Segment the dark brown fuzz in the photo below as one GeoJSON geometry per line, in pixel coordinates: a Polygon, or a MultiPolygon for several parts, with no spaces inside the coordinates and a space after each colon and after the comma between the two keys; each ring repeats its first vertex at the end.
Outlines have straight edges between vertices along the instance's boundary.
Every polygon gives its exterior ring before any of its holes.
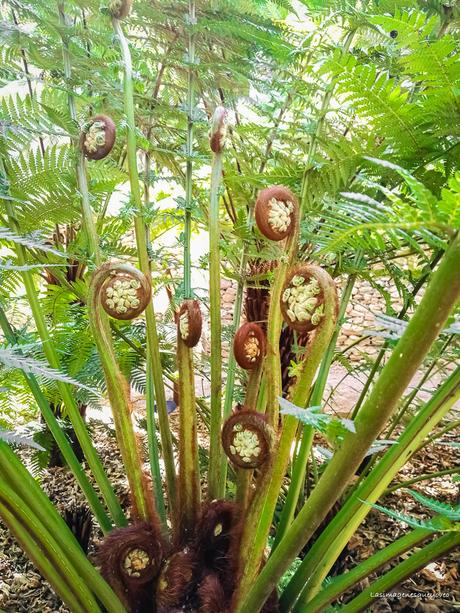
{"type": "Polygon", "coordinates": [[[233,463],[241,468],[252,469],[262,466],[268,458],[273,444],[273,432],[264,415],[253,410],[243,409],[233,414],[225,423],[222,430],[222,442],[225,453],[233,463]]]}
{"type": "Polygon", "coordinates": [[[198,300],[185,300],[182,304],[179,310],[176,314],[176,319],[179,337],[187,347],[192,348],[197,345],[201,337],[202,327],[202,315],[198,300]]]}
{"type": "Polygon", "coordinates": [[[158,607],[163,608],[178,606],[181,604],[194,587],[194,581],[197,565],[196,556],[192,550],[187,547],[182,550],[174,553],[170,556],[164,562],[157,581],[156,594],[156,603],[158,607]]]}
{"type": "Polygon", "coordinates": [[[230,609],[228,604],[226,601],[225,592],[218,575],[215,573],[210,572],[204,576],[198,587],[197,592],[200,613],[228,613],[230,609]]]}
{"type": "Polygon", "coordinates": [[[279,241],[285,238],[295,231],[298,217],[298,210],[299,208],[297,199],[289,189],[283,186],[273,186],[260,191],[255,206],[255,217],[257,225],[261,233],[270,240],[279,241]]]}
{"type": "Polygon", "coordinates": [[[195,547],[199,560],[200,569],[204,568],[215,571],[220,571],[225,572],[229,566],[229,552],[235,548],[234,545],[239,533],[239,510],[237,504],[223,500],[215,500],[203,506],[201,514],[197,524],[195,535],[195,547]]]}
{"type": "Polygon", "coordinates": [[[140,611],[152,601],[152,595],[153,581],[159,571],[163,554],[163,549],[161,537],[148,523],[138,523],[131,526],[115,529],[106,536],[99,547],[97,554],[97,561],[103,576],[123,601],[130,604],[129,610],[140,611]]]}
{"type": "Polygon", "coordinates": [[[107,156],[114,146],[116,135],[116,130],[115,125],[112,119],[105,115],[98,115],[91,118],[85,126],[80,136],[80,147],[86,157],[92,160],[99,160],[107,156]]]}
{"type": "Polygon", "coordinates": [[[265,334],[261,327],[255,323],[247,322],[238,329],[235,335],[233,345],[233,349],[236,361],[240,367],[246,370],[252,370],[256,368],[261,364],[266,352],[266,339],[265,334]]]}

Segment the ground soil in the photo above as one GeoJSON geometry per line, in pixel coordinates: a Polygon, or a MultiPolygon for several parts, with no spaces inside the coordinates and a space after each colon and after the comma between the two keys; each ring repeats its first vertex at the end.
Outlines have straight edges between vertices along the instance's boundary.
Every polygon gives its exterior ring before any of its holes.
{"type": "MultiPolygon", "coordinates": [[[[406,581],[396,591],[403,596],[382,598],[375,602],[369,610],[377,612],[402,611],[407,612],[412,611],[428,613],[458,611],[460,607],[460,552],[457,550],[434,562],[406,581]]],[[[0,608],[9,613],[55,613],[68,611],[28,560],[0,521],[0,608]]],[[[374,552],[392,542],[409,529],[406,525],[398,522],[377,511],[371,511],[349,544],[341,566],[341,572],[351,568],[374,552]]],[[[127,482],[117,449],[113,432],[107,424],[93,421],[90,425],[95,444],[117,492],[126,509],[129,504],[127,482]]],[[[459,458],[458,449],[447,444],[429,446],[417,454],[398,476],[398,482],[410,479],[417,475],[434,472],[455,466],[459,458]]],[[[82,496],[71,474],[64,467],[43,471],[40,478],[42,486],[60,511],[84,505],[82,496]]],[[[451,504],[459,502],[459,484],[454,482],[450,475],[415,484],[413,488],[427,495],[451,504]]],[[[382,504],[420,518],[427,517],[420,506],[402,488],[384,497],[382,504]]],[[[101,533],[94,527],[90,547],[90,556],[94,555],[101,533]]],[[[375,577],[371,576],[345,596],[344,602],[358,592],[375,577]]],[[[444,444],[454,440],[454,435],[448,434],[443,438],[444,444]]],[[[177,417],[174,413],[171,417],[174,431],[177,421],[177,417]]],[[[206,440],[202,432],[201,441],[206,440]]]]}

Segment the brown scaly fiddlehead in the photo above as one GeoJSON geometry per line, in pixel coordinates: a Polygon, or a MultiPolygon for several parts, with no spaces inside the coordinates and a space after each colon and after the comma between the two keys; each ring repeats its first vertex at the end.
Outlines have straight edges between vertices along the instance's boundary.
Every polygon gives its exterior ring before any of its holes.
{"type": "Polygon", "coordinates": [[[258,395],[263,367],[267,346],[265,331],[258,324],[251,322],[247,322],[238,329],[235,335],[233,343],[233,350],[236,362],[242,369],[248,371],[248,378],[246,388],[245,406],[249,409],[255,409],[258,395]]]}
{"type": "Polygon", "coordinates": [[[114,145],[116,137],[116,129],[115,124],[111,118],[105,115],[98,115],[91,118],[84,126],[80,136],[79,146],[86,158],[93,160],[99,160],[105,158],[110,152],[114,145]]]}
{"type": "Polygon", "coordinates": [[[324,316],[324,304],[325,298],[324,289],[321,285],[318,279],[318,271],[324,272],[320,268],[306,264],[298,264],[289,271],[284,284],[280,303],[280,307],[283,318],[289,327],[298,332],[302,333],[314,330],[321,322],[324,316]]]}
{"type": "Polygon", "coordinates": [[[129,14],[132,6],[133,0],[110,0],[107,8],[110,15],[115,18],[121,20],[126,18],[129,14]]]}
{"type": "Polygon", "coordinates": [[[219,577],[215,572],[208,572],[202,579],[197,589],[197,592],[199,611],[203,613],[214,613],[218,611],[222,613],[230,613],[229,604],[226,600],[225,590],[219,577]]]}
{"type": "Polygon", "coordinates": [[[296,198],[289,189],[283,186],[273,186],[260,191],[255,206],[255,217],[257,225],[261,233],[267,238],[274,241],[280,241],[291,235],[294,230],[298,217],[298,203],[296,198]]]}
{"type": "Polygon", "coordinates": [[[239,328],[234,337],[233,348],[236,361],[240,367],[246,370],[251,371],[257,368],[262,362],[266,352],[266,339],[264,331],[257,323],[247,322],[239,328]]]}
{"type": "Polygon", "coordinates": [[[197,569],[197,560],[195,552],[190,547],[186,547],[181,550],[173,553],[163,563],[156,587],[156,605],[159,610],[170,610],[172,606],[179,608],[185,604],[195,587],[195,577],[197,569]]]}
{"type": "Polygon", "coordinates": [[[159,572],[163,553],[163,545],[160,533],[149,524],[141,522],[128,527],[113,530],[103,541],[99,547],[97,554],[97,562],[100,567],[101,573],[124,603],[128,611],[133,613],[152,609],[153,589],[153,582],[159,572]]]}
{"type": "Polygon", "coordinates": [[[198,300],[185,300],[182,304],[177,314],[179,333],[182,341],[187,347],[192,348],[196,346],[201,338],[202,328],[202,315],[198,300]]]}
{"type": "Polygon", "coordinates": [[[274,435],[273,430],[269,424],[265,415],[252,410],[242,409],[235,413],[227,419],[222,430],[222,442],[224,450],[232,463],[240,468],[247,469],[259,468],[265,464],[269,457],[273,446],[274,435]]]}
{"type": "Polygon", "coordinates": [[[109,399],[113,415],[118,444],[122,455],[131,492],[134,516],[141,520],[150,521],[155,528],[159,526],[151,491],[147,488],[143,471],[141,454],[134,431],[131,415],[131,404],[129,386],[118,365],[111,338],[111,332],[107,318],[102,316],[102,308],[116,319],[131,319],[137,316],[148,303],[151,297],[151,286],[150,279],[130,265],[110,262],[99,267],[94,273],[90,284],[88,300],[89,317],[106,379],[109,399]]]}

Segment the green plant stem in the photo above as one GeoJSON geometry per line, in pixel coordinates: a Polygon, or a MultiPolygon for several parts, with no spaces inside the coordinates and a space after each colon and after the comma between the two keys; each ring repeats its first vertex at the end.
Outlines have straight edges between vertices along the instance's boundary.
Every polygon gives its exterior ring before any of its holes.
{"type": "Polygon", "coordinates": [[[195,403],[195,390],[193,360],[193,350],[186,346],[182,339],[178,328],[177,341],[177,357],[179,376],[180,432],[179,437],[180,442],[179,451],[179,486],[180,520],[181,535],[186,538],[193,534],[200,508],[201,495],[200,490],[200,478],[197,436],[197,421],[195,403]]]}
{"type": "Polygon", "coordinates": [[[392,434],[403,418],[410,406],[412,402],[422,388],[425,382],[429,379],[430,375],[438,363],[438,360],[440,356],[444,355],[444,352],[452,341],[454,335],[450,335],[437,352],[430,365],[418,383],[411,392],[398,413],[396,415],[391,426],[386,434],[386,438],[390,439],[392,434]]]}
{"type": "Polygon", "coordinates": [[[415,453],[421,450],[422,448],[431,444],[448,432],[459,427],[460,427],[460,420],[458,420],[453,422],[449,422],[447,425],[433,435],[428,437],[420,444],[415,453]]]}
{"type": "Polygon", "coordinates": [[[137,277],[142,286],[142,291],[150,291],[150,279],[128,265],[107,263],[99,267],[94,274],[90,285],[88,299],[88,313],[106,380],[108,394],[113,416],[117,438],[131,492],[135,515],[140,519],[154,523],[158,521],[153,506],[153,501],[146,485],[142,470],[142,460],[131,417],[132,409],[128,384],[118,365],[112,342],[110,327],[106,325],[106,317],[102,316],[101,295],[101,288],[105,280],[115,271],[126,272],[137,277]]]}
{"type": "Polygon", "coordinates": [[[370,603],[377,598],[379,593],[387,592],[407,578],[432,561],[447,553],[457,547],[460,543],[460,532],[451,532],[436,539],[427,545],[415,552],[408,558],[386,573],[374,582],[368,587],[361,591],[359,595],[345,605],[340,608],[341,613],[354,613],[365,610],[370,603]]]}
{"type": "MultiPolygon", "coordinates": [[[[88,433],[87,429],[69,385],[62,382],[56,382],[57,386],[73,428],[95,480],[99,487],[115,524],[121,526],[126,524],[126,519],[119,502],[105,472],[88,433]]],[[[42,342],[44,353],[50,367],[60,370],[60,362],[57,351],[47,327],[45,319],[39,300],[32,271],[26,269],[21,273],[27,297],[38,334],[42,342]]],[[[16,219],[14,206],[12,201],[7,199],[5,203],[9,226],[15,233],[20,234],[20,229],[16,219]]],[[[23,246],[15,245],[17,259],[19,264],[24,267],[27,263],[26,252],[23,246]]],[[[3,161],[0,157],[0,170],[6,179],[7,175],[3,161]]]]}
{"type": "MultiPolygon", "coordinates": [[[[124,100],[128,131],[127,157],[132,199],[136,207],[137,213],[135,219],[135,231],[140,270],[150,278],[150,262],[147,245],[147,235],[143,213],[140,184],[137,163],[137,152],[131,55],[128,43],[124,34],[119,20],[113,19],[114,30],[119,40],[123,59],[124,71],[124,100]]],[[[164,461],[169,510],[173,525],[177,514],[176,475],[172,439],[167,408],[158,335],[154,308],[152,299],[145,310],[147,342],[147,353],[151,365],[158,416],[162,452],[164,461]]]]}
{"type": "MultiPolygon", "coordinates": [[[[276,535],[272,550],[276,548],[292,521],[304,481],[309,457],[314,435],[314,429],[307,425],[303,430],[300,446],[293,465],[290,485],[286,501],[284,505],[276,531],[276,535]]],[[[321,404],[329,372],[333,359],[336,345],[340,330],[356,279],[356,275],[350,275],[341,299],[337,325],[322,361],[309,403],[313,407],[321,404]]]]}
{"type": "MultiPolygon", "coordinates": [[[[289,461],[299,422],[294,416],[286,415],[283,420],[282,433],[277,447],[270,456],[270,462],[248,510],[247,519],[243,528],[240,552],[240,561],[241,577],[235,597],[235,610],[239,612],[258,609],[247,609],[245,604],[240,604],[253,582],[261,564],[276,504],[289,461]]],[[[337,297],[335,285],[327,273],[318,268],[316,274],[324,293],[324,317],[307,346],[292,393],[292,401],[296,406],[305,407],[313,380],[324,353],[330,341],[335,328],[337,308],[337,297]]]]}
{"type": "MultiPolygon", "coordinates": [[[[99,244],[99,240],[93,216],[93,212],[90,203],[84,154],[80,149],[78,145],[78,138],[73,137],[72,141],[75,147],[76,157],[76,168],[77,182],[80,198],[83,220],[83,224],[87,237],[90,255],[94,258],[94,263],[98,266],[101,262],[99,244]]],[[[62,39],[64,74],[66,82],[69,113],[77,128],[78,124],[77,115],[74,96],[70,82],[72,76],[71,63],[71,59],[69,51],[67,34],[63,34],[62,39]]],[[[64,8],[64,2],[58,2],[58,9],[61,26],[64,28],[69,27],[67,21],[64,8]]]]}
{"type": "MultiPolygon", "coordinates": [[[[43,417],[61,452],[66,462],[74,475],[92,510],[103,532],[106,533],[111,530],[111,523],[96,493],[75,454],[72,447],[57,420],[34,375],[23,372],[23,376],[31,391],[43,417]]],[[[15,345],[17,341],[16,336],[8,321],[2,306],[0,304],[0,326],[6,339],[10,344],[15,345]]]]}
{"type": "Polygon", "coordinates": [[[280,259],[279,264],[274,273],[274,280],[270,290],[270,299],[266,339],[267,341],[266,356],[264,362],[264,378],[266,386],[267,400],[266,414],[269,422],[278,431],[279,413],[279,406],[278,399],[282,394],[282,387],[279,343],[283,321],[280,307],[281,295],[286,276],[296,255],[299,231],[299,226],[297,220],[293,233],[286,239],[285,252],[280,259]]]}
{"type": "MultiPolygon", "coordinates": [[[[325,609],[329,604],[350,588],[356,585],[365,578],[413,547],[418,545],[434,534],[431,530],[419,528],[410,532],[389,545],[378,551],[346,573],[337,577],[323,589],[308,604],[308,613],[319,613],[325,609]]],[[[306,609],[302,605],[293,609],[293,613],[300,613],[306,609]]]]}
{"type": "Polygon", "coordinates": [[[154,488],[156,509],[161,523],[163,536],[166,540],[168,531],[166,511],[165,507],[160,466],[159,461],[160,456],[157,439],[155,417],[155,403],[153,381],[151,374],[151,368],[149,362],[147,362],[146,387],[146,414],[148,442],[150,470],[154,488]]]}
{"type": "Polygon", "coordinates": [[[236,497],[235,500],[239,505],[239,513],[244,514],[249,502],[249,496],[250,486],[253,474],[253,470],[238,468],[237,471],[236,497]]]}
{"type": "MultiPolygon", "coordinates": [[[[385,342],[382,348],[379,352],[368,377],[367,378],[354,409],[351,417],[354,419],[358,413],[366,397],[381,363],[385,356],[388,346],[388,341],[385,342]]],[[[431,260],[429,267],[430,268],[429,272],[422,276],[415,285],[411,293],[412,298],[415,298],[442,256],[443,252],[440,250],[436,251],[431,260]]],[[[408,310],[409,306],[407,303],[401,310],[398,315],[399,319],[403,318],[408,310]]],[[[352,345],[347,348],[350,349],[352,345]]],[[[361,338],[358,342],[362,340],[361,338]]]]}
{"type": "Polygon", "coordinates": [[[195,41],[194,28],[196,24],[195,0],[189,0],[188,5],[187,25],[188,31],[188,58],[187,111],[186,155],[185,191],[184,244],[184,276],[183,285],[184,297],[187,299],[192,297],[191,274],[191,235],[193,199],[192,185],[193,161],[192,163],[193,149],[194,105],[195,93],[194,77],[195,67],[195,41]]]}
{"type": "Polygon", "coordinates": [[[423,474],[415,478],[398,483],[388,488],[385,492],[385,494],[391,493],[401,488],[418,483],[422,481],[428,480],[447,475],[456,474],[460,472],[460,467],[456,465],[456,467],[430,473],[423,474]]]}
{"type": "MultiPolygon", "coordinates": [[[[247,262],[247,246],[244,244],[241,256],[239,271],[240,271],[233,311],[232,328],[232,339],[235,334],[240,324],[244,290],[245,284],[245,274],[247,262]]],[[[230,346],[227,370],[227,375],[225,387],[225,394],[223,410],[223,422],[231,415],[233,401],[233,394],[236,371],[236,362],[232,346],[230,346]]],[[[220,454],[220,476],[218,494],[218,499],[224,498],[226,491],[226,486],[228,467],[228,459],[222,448],[220,454]]],[[[248,223],[249,229],[252,225],[252,211],[248,218],[248,223]]]]}
{"type": "Polygon", "coordinates": [[[211,411],[209,461],[208,486],[208,500],[218,499],[219,493],[220,471],[220,457],[221,453],[220,436],[222,417],[222,334],[221,311],[220,254],[219,246],[220,234],[219,207],[219,192],[222,175],[222,153],[213,153],[210,194],[209,227],[209,249],[210,253],[209,266],[210,300],[210,323],[211,343],[210,360],[211,376],[210,399],[211,411]]]}
{"type": "Polygon", "coordinates": [[[101,611],[93,595],[74,567],[70,558],[29,508],[5,483],[0,481],[0,514],[8,527],[15,536],[29,557],[51,584],[63,601],[76,613],[86,613],[91,610],[97,613],[101,611]]]}
{"type": "MultiPolygon", "coordinates": [[[[168,536],[167,515],[166,511],[160,466],[160,452],[157,437],[157,430],[155,418],[155,393],[153,377],[153,369],[150,361],[152,356],[148,355],[146,367],[146,417],[149,455],[150,473],[152,478],[157,512],[161,522],[163,535],[166,541],[168,536]]],[[[150,201],[150,189],[149,185],[150,177],[150,167],[151,161],[150,156],[147,152],[144,157],[145,162],[144,169],[144,202],[147,207],[150,201]]],[[[147,248],[150,249],[150,238],[147,232],[147,248]]]]}
{"type": "Polygon", "coordinates": [[[356,433],[346,435],[340,448],[330,461],[312,494],[291,525],[286,535],[268,561],[240,607],[239,611],[258,611],[282,575],[320,524],[347,486],[372,443],[377,437],[394,410],[398,402],[439,333],[460,296],[460,237],[456,236],[433,276],[419,305],[400,340],[392,353],[372,391],[355,420],[356,433]]]}
{"type": "Polygon", "coordinates": [[[292,578],[281,597],[283,608],[290,609],[300,591],[299,606],[305,606],[309,596],[316,594],[324,578],[334,562],[360,524],[372,508],[369,503],[374,503],[385,493],[385,489],[402,467],[417,451],[419,442],[441,421],[460,396],[460,366],[440,387],[426,404],[413,419],[398,440],[398,444],[391,447],[371,472],[352,493],[338,513],[317,539],[292,578]]]}
{"type": "Polygon", "coordinates": [[[38,484],[13,451],[6,443],[0,441],[0,475],[3,480],[21,500],[21,503],[27,505],[37,519],[49,533],[59,538],[60,545],[65,548],[66,555],[71,556],[72,563],[77,571],[107,611],[120,612],[124,611],[117,597],[110,587],[91,564],[81,548],[75,537],[63,519],[57,512],[55,508],[38,484]]]}
{"type": "Polygon", "coordinates": [[[257,404],[260,385],[263,372],[263,361],[258,366],[250,371],[248,376],[248,380],[246,386],[246,392],[244,404],[245,408],[253,410],[257,410],[257,404]]]}

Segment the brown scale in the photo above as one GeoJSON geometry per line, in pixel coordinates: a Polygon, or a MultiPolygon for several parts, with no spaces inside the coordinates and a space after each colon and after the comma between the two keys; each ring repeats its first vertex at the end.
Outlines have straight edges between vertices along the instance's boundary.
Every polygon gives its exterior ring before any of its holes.
{"type": "MultiPolygon", "coordinates": [[[[247,287],[244,308],[245,316],[248,322],[258,322],[264,331],[266,331],[270,299],[269,280],[263,280],[258,282],[260,287],[247,287]]],[[[286,326],[284,326],[280,336],[280,356],[282,376],[282,384],[283,394],[286,394],[293,380],[289,375],[289,368],[292,361],[296,359],[294,332],[286,326]]],[[[264,262],[254,260],[248,264],[248,277],[259,277],[275,269],[278,264],[276,261],[264,262]]],[[[307,345],[309,335],[306,333],[297,333],[297,345],[299,348],[307,345]]]]}
{"type": "Polygon", "coordinates": [[[158,530],[148,523],[140,522],[130,526],[114,529],[106,536],[100,545],[97,554],[97,561],[102,575],[123,602],[132,613],[141,613],[147,610],[151,610],[153,603],[153,581],[158,574],[163,556],[163,544],[161,536],[158,530]]]}

